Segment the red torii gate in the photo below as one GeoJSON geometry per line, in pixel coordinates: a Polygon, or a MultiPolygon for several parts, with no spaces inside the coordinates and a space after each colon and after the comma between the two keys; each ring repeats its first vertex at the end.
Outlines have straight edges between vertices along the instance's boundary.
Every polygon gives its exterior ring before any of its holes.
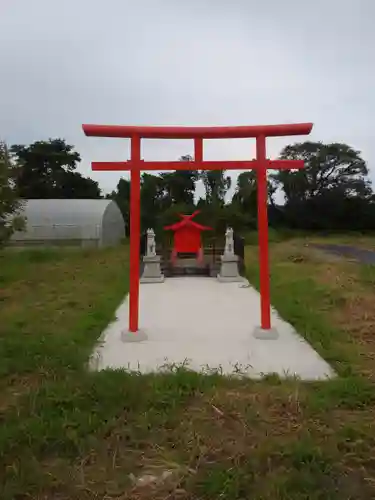
{"type": "Polygon", "coordinates": [[[140,228],[140,170],[158,171],[167,170],[213,170],[217,169],[224,170],[256,169],[257,173],[258,238],[259,248],[261,312],[261,328],[266,331],[271,329],[270,312],[270,291],[268,235],[267,192],[267,169],[302,169],[305,163],[301,160],[267,160],[266,155],[266,137],[297,135],[306,135],[311,132],[313,124],[309,123],[254,126],[216,127],[162,127],[140,126],[104,125],[82,124],[83,132],[88,136],[122,138],[131,138],[131,153],[129,161],[117,162],[92,162],[92,171],[121,171],[130,170],[131,187],[130,214],[130,289],[129,312],[129,331],[134,333],[138,331],[139,316],[140,228]],[[203,139],[217,139],[221,138],[256,138],[256,159],[241,161],[203,161],[203,139]],[[141,139],[194,139],[194,161],[187,162],[173,161],[142,161],[141,156],[141,139]]]}

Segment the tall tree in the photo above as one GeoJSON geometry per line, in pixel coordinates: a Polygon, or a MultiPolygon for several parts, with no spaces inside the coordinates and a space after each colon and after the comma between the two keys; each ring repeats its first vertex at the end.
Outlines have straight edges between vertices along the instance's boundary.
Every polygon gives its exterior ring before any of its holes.
{"type": "Polygon", "coordinates": [[[307,229],[321,229],[348,228],[352,225],[353,217],[348,217],[349,212],[356,213],[354,220],[359,220],[355,227],[360,228],[359,219],[368,220],[368,206],[370,202],[371,188],[367,167],[359,152],[347,145],[339,143],[325,144],[318,142],[306,142],[287,146],[281,153],[280,159],[300,159],[305,161],[305,168],[297,171],[281,171],[273,175],[274,186],[283,189],[286,203],[282,210],[285,224],[292,227],[307,229]]]}
{"type": "Polygon", "coordinates": [[[78,172],[66,172],[63,179],[63,183],[57,192],[55,197],[68,198],[94,199],[101,198],[101,190],[97,181],[92,180],[94,179],[84,177],[78,172]]]}
{"type": "Polygon", "coordinates": [[[120,209],[122,213],[125,223],[125,229],[127,234],[129,234],[130,224],[130,180],[128,179],[121,178],[118,183],[116,189],[105,197],[109,199],[113,199],[116,202],[120,209]]]}
{"type": "Polygon", "coordinates": [[[158,217],[162,211],[169,207],[168,203],[165,199],[164,182],[160,175],[155,175],[144,172],[141,178],[141,220],[143,231],[150,227],[155,229],[158,224],[158,217]]]}
{"type": "MultiPolygon", "coordinates": [[[[248,213],[252,217],[256,217],[257,211],[257,175],[255,170],[249,170],[240,173],[237,179],[237,183],[234,195],[233,196],[232,201],[238,203],[242,211],[248,213]]],[[[268,179],[267,183],[268,199],[273,206],[274,203],[273,196],[275,192],[276,188],[272,182],[268,179]]]]}
{"type": "Polygon", "coordinates": [[[25,221],[18,213],[21,206],[15,184],[17,169],[12,160],[11,156],[5,143],[0,141],[0,247],[6,243],[14,231],[23,229],[25,221]]]}
{"type": "Polygon", "coordinates": [[[306,168],[296,171],[280,171],[273,176],[274,183],[283,189],[287,203],[307,200],[330,193],[343,197],[358,196],[366,196],[371,193],[370,182],[368,178],[368,170],[365,162],[357,151],[345,144],[338,143],[324,144],[320,142],[304,142],[285,147],[281,153],[280,159],[295,159],[304,160],[306,168]]]}
{"type": "Polygon", "coordinates": [[[203,182],[205,190],[206,199],[208,203],[212,203],[216,205],[224,204],[225,198],[226,195],[231,186],[231,177],[225,175],[225,170],[214,170],[210,171],[201,171],[200,176],[203,182]]]}
{"type": "MultiPolygon", "coordinates": [[[[196,170],[178,170],[161,174],[164,183],[165,195],[166,200],[169,200],[170,204],[177,204],[192,205],[194,204],[195,186],[199,176],[199,172],[196,170]]],[[[189,155],[184,155],[179,158],[179,161],[184,162],[189,162],[194,159],[189,155]]]]}
{"type": "Polygon", "coordinates": [[[37,141],[29,146],[17,145],[12,146],[11,151],[15,156],[19,169],[16,182],[20,197],[32,199],[41,198],[100,198],[100,190],[97,182],[84,177],[76,171],[77,165],[81,160],[80,155],[74,151],[74,147],[68,144],[62,139],[51,139],[47,141],[37,141]]]}
{"type": "Polygon", "coordinates": [[[249,213],[249,215],[256,216],[257,208],[257,185],[256,172],[253,170],[249,170],[240,173],[237,180],[237,184],[235,192],[232,199],[233,202],[237,202],[241,210],[241,211],[249,213]]]}

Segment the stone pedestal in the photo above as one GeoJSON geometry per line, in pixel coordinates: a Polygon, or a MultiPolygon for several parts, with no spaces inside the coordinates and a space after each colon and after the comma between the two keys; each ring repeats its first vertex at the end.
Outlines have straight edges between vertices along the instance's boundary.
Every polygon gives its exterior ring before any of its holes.
{"type": "Polygon", "coordinates": [[[221,258],[221,263],[220,272],[217,277],[219,281],[224,282],[241,282],[245,280],[239,275],[238,269],[238,265],[239,257],[234,253],[234,249],[233,228],[227,228],[225,235],[225,248],[223,256],[221,258]]]}
{"type": "Polygon", "coordinates": [[[218,280],[222,282],[241,282],[245,280],[239,275],[238,268],[238,260],[239,260],[237,256],[233,254],[228,255],[224,254],[221,258],[221,263],[220,272],[217,276],[218,280]]]}
{"type": "Polygon", "coordinates": [[[155,255],[151,256],[146,255],[143,259],[144,269],[140,281],[142,283],[160,283],[164,281],[164,276],[161,272],[160,261],[160,256],[155,255]]]}

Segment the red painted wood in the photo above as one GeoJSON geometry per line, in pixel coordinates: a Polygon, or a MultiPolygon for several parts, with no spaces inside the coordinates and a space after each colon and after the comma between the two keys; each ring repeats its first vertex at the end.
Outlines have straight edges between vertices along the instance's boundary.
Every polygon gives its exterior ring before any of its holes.
{"type": "Polygon", "coordinates": [[[212,230],[212,228],[208,226],[205,226],[196,222],[192,220],[196,215],[200,213],[200,212],[201,211],[197,210],[192,214],[188,215],[179,214],[182,220],[170,225],[164,227],[164,230],[171,230],[176,231],[186,226],[190,227],[194,227],[196,229],[201,231],[208,230],[212,230]]]}
{"type": "Polygon", "coordinates": [[[175,231],[174,238],[174,250],[178,253],[198,253],[201,246],[201,231],[196,228],[187,226],[179,229],[175,231]]]}
{"type": "Polygon", "coordinates": [[[268,243],[268,220],[267,195],[268,197],[267,182],[266,155],[266,140],[264,136],[256,138],[256,147],[257,161],[260,168],[257,169],[257,196],[258,218],[259,263],[260,271],[260,290],[261,312],[261,328],[267,330],[271,328],[270,311],[270,285],[269,266],[268,243]]]}
{"type": "MultiPolygon", "coordinates": [[[[162,161],[142,161],[135,164],[131,161],[121,162],[92,162],[92,171],[123,171],[137,169],[144,171],[182,170],[187,170],[188,163],[188,169],[211,170],[234,170],[255,169],[259,166],[256,159],[252,160],[226,161],[193,161],[189,162],[173,161],[164,162],[162,161]]],[[[266,160],[265,164],[268,169],[282,170],[291,169],[301,169],[305,166],[303,160],[266,160]]]]}
{"type": "Polygon", "coordinates": [[[207,230],[212,230],[212,228],[207,226],[202,225],[192,220],[199,212],[197,209],[193,214],[185,215],[180,214],[181,220],[174,224],[170,225],[164,227],[164,230],[170,230],[174,231],[173,247],[172,254],[174,256],[178,253],[196,253],[198,258],[202,245],[201,240],[201,232],[207,230]]]}
{"type": "Polygon", "coordinates": [[[201,138],[195,138],[194,141],[194,161],[197,162],[202,163],[203,161],[203,139],[201,138]]]}
{"type": "MultiPolygon", "coordinates": [[[[130,202],[130,283],[129,306],[129,331],[135,333],[138,331],[139,316],[139,284],[140,264],[139,260],[140,252],[140,169],[135,169],[131,171],[130,202]]],[[[131,157],[134,164],[140,160],[140,137],[133,137],[131,140],[131,157]]]]}
{"type": "Polygon", "coordinates": [[[142,138],[177,139],[191,139],[202,138],[206,139],[223,138],[240,138],[264,136],[276,136],[305,135],[310,133],[313,125],[312,123],[300,123],[296,124],[289,124],[250,126],[205,127],[189,127],[169,126],[163,127],[155,126],[136,126],[83,124],[82,126],[84,133],[88,136],[106,137],[129,138],[136,135],[142,138]]]}

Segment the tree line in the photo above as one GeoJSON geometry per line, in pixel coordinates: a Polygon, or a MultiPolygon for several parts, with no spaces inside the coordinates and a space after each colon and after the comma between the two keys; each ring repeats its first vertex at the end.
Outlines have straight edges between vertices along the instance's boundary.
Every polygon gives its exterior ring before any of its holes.
{"type": "MultiPolygon", "coordinates": [[[[375,229],[375,196],[371,186],[368,168],[360,152],[345,144],[335,143],[328,144],[308,141],[287,146],[280,152],[279,159],[305,160],[305,168],[300,170],[271,171],[268,175],[268,200],[269,226],[276,228],[309,231],[369,231],[375,229]]],[[[143,172],[141,180],[141,195],[142,227],[153,227],[157,229],[174,221],[177,213],[188,213],[197,208],[201,210],[201,221],[213,227],[217,233],[222,234],[228,225],[238,231],[255,230],[257,226],[257,180],[255,171],[244,171],[239,174],[230,201],[227,196],[232,180],[224,171],[192,171],[178,171],[154,175],[143,172]],[[199,180],[203,182],[204,194],[198,200],[195,196],[196,185],[199,180]]],[[[126,219],[129,217],[130,183],[129,179],[120,179],[116,189],[109,196],[117,201],[126,219]]],[[[192,161],[191,156],[182,156],[180,161],[192,161]]]]}
{"type": "MultiPolygon", "coordinates": [[[[368,168],[359,151],[343,143],[307,142],[286,146],[280,153],[279,159],[300,159],[305,161],[305,168],[301,170],[268,172],[269,222],[271,227],[323,231],[342,230],[375,230],[375,197],[371,185],[368,168]],[[284,203],[277,202],[282,194],[284,203]]],[[[219,235],[229,225],[239,232],[257,228],[257,183],[255,171],[244,171],[239,174],[230,200],[227,193],[232,188],[232,178],[224,171],[180,170],[157,174],[143,173],[141,177],[141,228],[154,227],[158,232],[165,225],[175,221],[177,213],[187,213],[199,208],[201,222],[211,226],[219,235]],[[198,181],[203,187],[203,194],[197,200],[196,189],[198,181]]],[[[6,238],[20,221],[11,217],[23,199],[48,198],[107,198],[115,200],[123,213],[127,228],[129,228],[130,182],[127,178],[120,179],[115,190],[105,196],[96,181],[79,173],[77,169],[81,159],[79,153],[63,139],[51,139],[46,141],[37,141],[29,145],[14,145],[8,148],[4,143],[0,143],[0,241],[6,238]]],[[[190,154],[180,157],[181,162],[192,162],[190,154]]]]}

